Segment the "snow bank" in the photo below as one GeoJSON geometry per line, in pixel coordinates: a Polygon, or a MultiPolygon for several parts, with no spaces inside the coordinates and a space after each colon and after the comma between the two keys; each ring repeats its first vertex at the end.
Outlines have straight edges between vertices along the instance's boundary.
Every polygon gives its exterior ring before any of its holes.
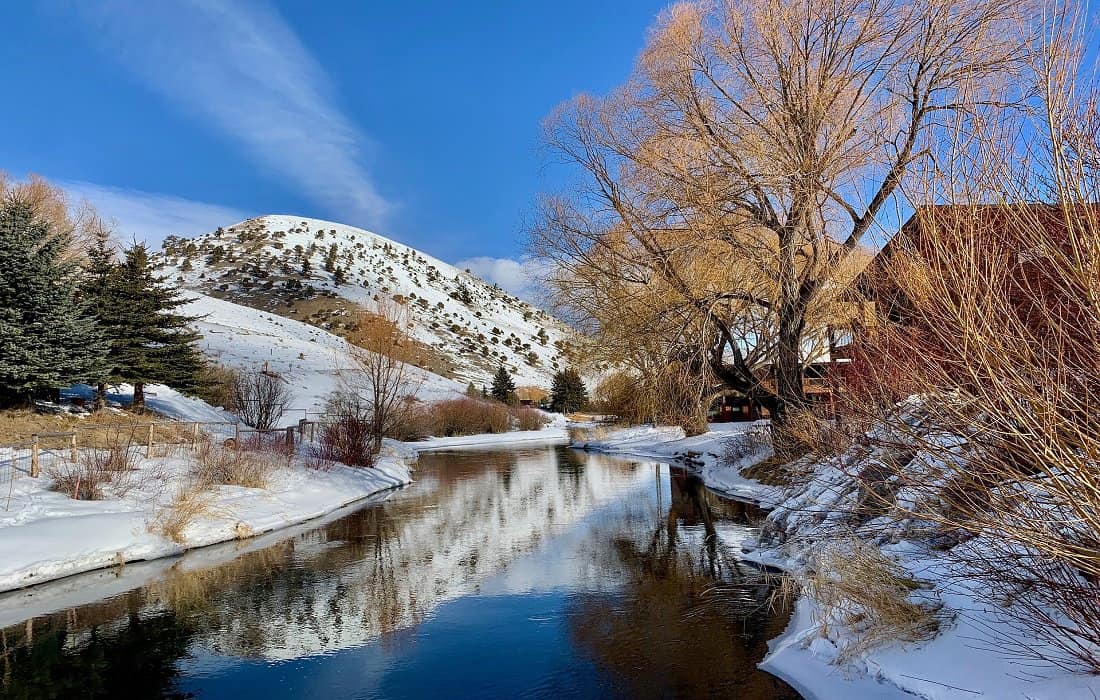
{"type": "Polygon", "coordinates": [[[505,447],[517,444],[528,443],[547,443],[566,442],[569,438],[568,432],[564,427],[552,426],[540,430],[526,431],[513,431],[504,433],[435,438],[435,437],[420,441],[405,443],[404,444],[421,452],[453,449],[505,447]]]}
{"type": "Polygon", "coordinates": [[[275,472],[267,489],[220,486],[210,491],[201,514],[185,527],[178,543],[158,532],[157,523],[186,479],[187,456],[143,458],[132,478],[133,488],[121,496],[97,501],[77,501],[50,489],[52,479],[23,477],[13,480],[6,510],[0,511],[0,592],[122,563],[171,556],[193,548],[264,533],[311,520],[373,494],[412,482],[407,454],[385,454],[373,469],[357,469],[340,465],[325,471],[308,469],[300,457],[275,472]]]}
{"type": "MultiPolygon", "coordinates": [[[[1036,647],[1038,640],[1020,640],[1020,632],[1004,620],[1003,612],[975,580],[960,579],[957,565],[949,564],[944,554],[915,539],[928,531],[921,524],[881,517],[865,522],[851,516],[860,497],[860,485],[851,477],[890,457],[865,445],[854,445],[843,454],[823,459],[803,459],[796,467],[809,478],[786,491],[761,485],[740,476],[740,470],[772,453],[746,454],[738,464],[725,464],[726,442],[754,427],[744,423],[716,427],[702,435],[686,439],[679,428],[644,426],[609,431],[596,428],[573,446],[591,450],[656,458],[685,465],[698,471],[708,486],[744,498],[752,498],[771,508],[761,542],[746,544],[745,558],[784,569],[797,578],[817,550],[845,532],[877,545],[884,554],[929,587],[919,595],[942,605],[940,631],[934,638],[917,644],[897,642],[862,652],[841,663],[842,653],[856,637],[841,621],[828,619],[812,598],[800,598],[785,633],[771,642],[762,668],[784,679],[807,698],[857,697],[890,700],[916,697],[937,700],[980,698],[1047,700],[1093,700],[1100,695],[1100,676],[1078,674],[1030,659],[1024,660],[997,645],[998,638],[1036,647]]],[[[965,549],[989,546],[981,535],[955,549],[955,560],[967,558],[965,549]]],[[[931,457],[918,452],[910,457],[915,469],[931,457]]],[[[909,498],[903,488],[897,498],[909,498]]]]}
{"type": "MultiPolygon", "coordinates": [[[[709,432],[688,438],[681,427],[643,425],[620,429],[593,428],[587,424],[574,425],[584,436],[573,442],[573,447],[590,451],[654,458],[692,468],[700,474],[707,486],[736,498],[755,501],[765,506],[775,505],[782,497],[779,490],[745,478],[740,475],[740,465],[727,465],[726,455],[727,443],[767,422],[710,423],[709,432]]],[[[762,459],[769,454],[750,455],[746,462],[762,459]]]]}

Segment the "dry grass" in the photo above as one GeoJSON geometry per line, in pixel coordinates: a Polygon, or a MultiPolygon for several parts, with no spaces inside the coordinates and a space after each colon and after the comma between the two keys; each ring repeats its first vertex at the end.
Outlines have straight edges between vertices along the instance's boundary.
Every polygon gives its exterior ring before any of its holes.
{"type": "Polygon", "coordinates": [[[262,489],[268,487],[272,473],[278,468],[280,457],[279,453],[226,447],[206,441],[199,444],[193,453],[190,474],[193,486],[199,489],[204,489],[222,485],[232,485],[262,489]]]}
{"type": "Polygon", "coordinates": [[[851,634],[850,641],[843,645],[838,660],[847,660],[879,646],[893,642],[920,642],[934,637],[939,630],[941,619],[941,605],[930,600],[914,600],[916,594],[925,587],[898,564],[888,558],[875,546],[853,539],[829,543],[814,556],[802,582],[804,590],[820,605],[822,612],[820,623],[823,636],[829,633],[829,625],[841,625],[851,634]]]}
{"type": "Polygon", "coordinates": [[[158,511],[150,524],[150,531],[164,536],[177,543],[183,543],[185,529],[199,517],[212,515],[214,512],[212,508],[213,494],[197,485],[193,484],[184,487],[175,495],[170,503],[158,511]]]}

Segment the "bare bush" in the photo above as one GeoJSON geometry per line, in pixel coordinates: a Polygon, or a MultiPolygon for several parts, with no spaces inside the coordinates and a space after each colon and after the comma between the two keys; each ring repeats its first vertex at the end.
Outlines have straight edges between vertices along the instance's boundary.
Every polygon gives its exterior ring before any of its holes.
{"type": "Polygon", "coordinates": [[[234,412],[248,425],[259,430],[269,430],[275,427],[291,399],[290,391],[281,378],[267,371],[259,371],[237,372],[233,378],[232,396],[234,412]]]}
{"type": "Polygon", "coordinates": [[[735,433],[723,440],[723,463],[732,468],[740,468],[772,455],[772,445],[770,429],[765,424],[754,424],[746,430],[735,433]]]}
{"type": "Polygon", "coordinates": [[[540,430],[550,421],[542,412],[536,409],[528,407],[518,407],[511,409],[510,413],[516,424],[516,429],[521,431],[540,430]]]}
{"type": "Polygon", "coordinates": [[[326,415],[313,456],[318,465],[329,465],[333,463],[340,463],[352,466],[373,467],[376,448],[376,432],[372,421],[373,411],[358,394],[339,391],[330,397],[326,405],[326,415]]]}
{"type": "Polygon", "coordinates": [[[440,436],[456,436],[486,433],[505,433],[511,428],[511,417],[507,406],[499,403],[475,399],[464,398],[438,402],[432,405],[434,424],[433,434],[440,436]]]}
{"type": "Polygon", "coordinates": [[[44,471],[53,481],[53,490],[64,493],[77,500],[102,500],[105,496],[104,488],[109,484],[114,496],[122,497],[138,485],[137,468],[139,457],[139,447],[130,439],[115,434],[105,447],[81,450],[75,463],[61,460],[49,464],[44,471]]]}

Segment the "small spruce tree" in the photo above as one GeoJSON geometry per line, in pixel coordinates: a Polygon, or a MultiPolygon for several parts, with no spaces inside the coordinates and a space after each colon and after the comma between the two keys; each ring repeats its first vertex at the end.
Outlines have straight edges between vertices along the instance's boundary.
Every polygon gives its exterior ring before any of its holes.
{"type": "Polygon", "coordinates": [[[494,377],[490,393],[494,399],[510,405],[516,403],[516,388],[513,380],[510,374],[505,367],[501,365],[494,377]]]}
{"type": "Polygon", "coordinates": [[[473,382],[470,382],[467,387],[465,393],[467,397],[476,399],[481,397],[482,393],[476,387],[473,382]]]}
{"type": "Polygon", "coordinates": [[[555,373],[552,385],[550,403],[552,410],[563,413],[581,410],[586,407],[589,401],[586,387],[578,372],[574,369],[568,368],[555,373]]]}

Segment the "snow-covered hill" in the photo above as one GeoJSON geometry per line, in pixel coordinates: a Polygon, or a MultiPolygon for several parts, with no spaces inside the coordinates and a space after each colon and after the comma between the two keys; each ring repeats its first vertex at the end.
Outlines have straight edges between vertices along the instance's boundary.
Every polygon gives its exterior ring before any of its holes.
{"type": "Polygon", "coordinates": [[[548,314],[470,274],[409,247],[361,229],[330,222],[287,216],[262,216],[192,239],[168,238],[158,259],[162,274],[186,289],[304,322],[353,340],[362,314],[381,302],[395,302],[408,311],[410,333],[420,346],[423,367],[463,384],[489,385],[493,373],[502,364],[512,372],[517,384],[549,387],[553,372],[567,365],[562,353],[569,329],[548,314]]]}
{"type": "MultiPolygon", "coordinates": [[[[195,300],[181,308],[183,313],[201,317],[193,324],[203,337],[198,343],[204,354],[220,365],[243,370],[261,369],[265,366],[285,379],[292,396],[289,417],[294,418],[306,417],[294,414],[299,410],[320,411],[331,392],[339,386],[339,372],[355,367],[352,352],[361,352],[342,338],[319,328],[289,318],[196,293],[188,293],[195,300]]],[[[421,400],[430,401],[456,397],[463,392],[465,385],[418,368],[413,368],[416,393],[421,400]]]]}

